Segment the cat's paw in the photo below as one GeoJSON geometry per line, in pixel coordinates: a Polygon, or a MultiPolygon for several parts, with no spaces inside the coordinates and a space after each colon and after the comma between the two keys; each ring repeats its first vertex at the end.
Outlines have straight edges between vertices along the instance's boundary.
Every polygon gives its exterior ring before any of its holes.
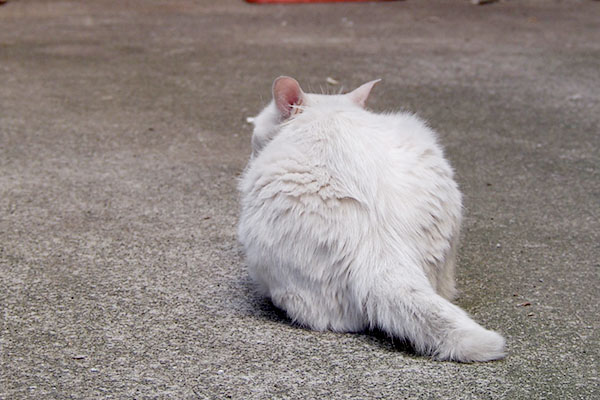
{"type": "Polygon", "coordinates": [[[456,329],[449,335],[446,341],[441,347],[434,357],[440,360],[449,360],[461,362],[479,362],[490,361],[504,358],[506,355],[506,346],[505,339],[498,333],[484,328],[478,325],[474,325],[467,328],[456,329]]]}

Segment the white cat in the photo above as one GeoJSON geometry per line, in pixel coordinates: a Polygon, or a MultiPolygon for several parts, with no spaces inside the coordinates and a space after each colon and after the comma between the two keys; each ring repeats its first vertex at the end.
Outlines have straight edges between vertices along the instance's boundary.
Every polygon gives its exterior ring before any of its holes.
{"type": "Polygon", "coordinates": [[[363,109],[375,81],[370,82],[345,95],[306,94],[292,77],[279,77],[273,83],[273,101],[256,117],[252,143],[252,156],[240,183],[241,209],[239,240],[244,247],[251,276],[276,306],[286,311],[292,320],[311,329],[353,332],[377,328],[396,338],[408,340],[418,353],[432,355],[435,359],[467,362],[499,359],[505,356],[505,341],[498,333],[485,329],[472,320],[464,311],[449,301],[455,295],[454,276],[455,256],[461,218],[461,196],[434,132],[415,116],[406,113],[376,114],[363,109]]]}

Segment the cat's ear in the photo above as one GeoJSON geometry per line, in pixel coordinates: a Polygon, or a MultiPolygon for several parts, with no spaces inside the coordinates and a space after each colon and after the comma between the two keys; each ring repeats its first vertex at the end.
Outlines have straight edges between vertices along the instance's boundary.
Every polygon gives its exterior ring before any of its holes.
{"type": "Polygon", "coordinates": [[[353,102],[362,107],[365,107],[366,102],[369,95],[374,85],[382,79],[378,79],[366,83],[349,93],[347,94],[353,102]]]}
{"type": "Polygon", "coordinates": [[[304,94],[298,82],[293,78],[285,76],[276,78],[273,84],[273,97],[275,104],[283,119],[286,119],[290,117],[294,110],[294,106],[303,104],[304,94]]]}

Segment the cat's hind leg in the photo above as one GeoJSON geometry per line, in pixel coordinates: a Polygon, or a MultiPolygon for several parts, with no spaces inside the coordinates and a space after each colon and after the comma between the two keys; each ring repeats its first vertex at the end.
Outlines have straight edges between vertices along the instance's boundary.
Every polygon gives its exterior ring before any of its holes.
{"type": "Polygon", "coordinates": [[[348,299],[341,298],[332,293],[327,296],[310,290],[301,290],[295,288],[290,290],[277,290],[272,292],[270,297],[274,305],[281,309],[285,310],[289,318],[298,325],[319,331],[354,332],[362,331],[367,328],[368,324],[362,312],[348,299]]]}

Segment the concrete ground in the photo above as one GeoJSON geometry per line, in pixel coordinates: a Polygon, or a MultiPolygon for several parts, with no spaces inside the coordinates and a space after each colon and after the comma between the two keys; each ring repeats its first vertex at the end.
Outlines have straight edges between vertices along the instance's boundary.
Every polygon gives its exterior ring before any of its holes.
{"type": "Polygon", "coordinates": [[[586,399],[599,398],[600,122],[600,1],[506,1],[475,7],[468,0],[272,6],[248,4],[240,0],[115,0],[73,1],[11,0],[0,7],[0,399],[118,398],[232,399],[586,399]],[[253,292],[236,239],[238,204],[236,181],[248,157],[251,128],[245,121],[269,100],[271,81],[280,74],[292,75],[313,91],[349,89],[374,78],[384,78],[371,95],[370,106],[376,112],[401,108],[417,112],[438,130],[465,196],[465,220],[459,261],[457,302],[486,327],[500,331],[508,338],[509,356],[503,361],[479,364],[442,363],[414,355],[380,335],[317,333],[290,325],[283,314],[253,292]],[[328,76],[341,84],[327,85],[328,76]]]}

